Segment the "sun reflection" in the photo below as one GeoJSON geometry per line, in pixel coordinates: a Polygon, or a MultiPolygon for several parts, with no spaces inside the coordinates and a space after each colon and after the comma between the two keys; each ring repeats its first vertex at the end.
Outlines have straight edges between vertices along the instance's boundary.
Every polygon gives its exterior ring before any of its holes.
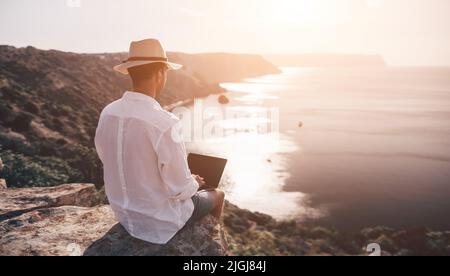
{"type": "Polygon", "coordinates": [[[298,150],[297,146],[285,137],[281,139],[275,135],[269,134],[260,134],[253,132],[235,134],[221,138],[199,142],[189,145],[190,150],[207,154],[213,154],[219,156],[226,157],[228,162],[223,182],[223,186],[227,194],[227,199],[241,207],[254,211],[263,212],[274,216],[278,218],[285,218],[291,216],[297,216],[308,213],[302,203],[305,199],[304,194],[297,192],[283,192],[282,189],[286,179],[290,176],[286,171],[286,161],[281,154],[298,150]]]}
{"type": "Polygon", "coordinates": [[[278,84],[270,85],[247,82],[246,83],[224,84],[227,89],[233,91],[228,94],[232,100],[232,105],[226,108],[231,109],[241,116],[229,118],[219,116],[224,107],[220,107],[217,102],[217,96],[211,96],[204,100],[200,100],[203,112],[202,121],[217,128],[222,135],[203,136],[201,140],[195,140],[187,144],[189,151],[198,153],[218,156],[228,159],[228,163],[221,186],[226,192],[229,201],[243,208],[268,214],[281,219],[292,217],[299,218],[317,216],[318,212],[307,207],[307,197],[299,192],[284,192],[283,188],[290,175],[287,171],[287,160],[286,154],[300,151],[297,144],[293,141],[291,137],[278,131],[261,132],[259,127],[272,123],[273,118],[264,116],[264,108],[257,104],[267,98],[277,99],[276,91],[280,88],[278,84]],[[240,105],[242,99],[247,99],[246,105],[240,105]]]}
{"type": "Polygon", "coordinates": [[[285,160],[277,153],[293,151],[297,149],[295,145],[285,141],[281,146],[279,141],[268,135],[260,135],[251,133],[235,135],[227,138],[224,144],[230,161],[227,170],[227,182],[228,196],[231,201],[243,207],[254,211],[258,210],[267,213],[280,217],[294,214],[294,210],[298,210],[297,205],[302,202],[303,194],[299,193],[285,193],[281,191],[286,179],[289,175],[285,170],[285,160]],[[269,200],[271,204],[266,204],[269,200]],[[289,215],[289,210],[292,211],[289,215]]]}

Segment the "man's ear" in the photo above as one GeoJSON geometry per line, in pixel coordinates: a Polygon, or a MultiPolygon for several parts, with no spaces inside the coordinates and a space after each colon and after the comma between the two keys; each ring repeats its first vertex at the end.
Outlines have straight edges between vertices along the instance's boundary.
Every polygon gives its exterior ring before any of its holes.
{"type": "Polygon", "coordinates": [[[162,79],[163,77],[164,72],[163,69],[158,70],[158,73],[157,74],[159,79],[162,79]]]}

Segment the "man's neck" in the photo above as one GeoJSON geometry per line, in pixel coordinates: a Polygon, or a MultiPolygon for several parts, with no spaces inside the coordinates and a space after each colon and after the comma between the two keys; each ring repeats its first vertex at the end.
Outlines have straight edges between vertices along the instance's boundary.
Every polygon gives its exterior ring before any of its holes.
{"type": "Polygon", "coordinates": [[[156,98],[156,94],[155,89],[150,88],[138,87],[133,87],[133,92],[140,93],[149,96],[153,98],[156,98]]]}

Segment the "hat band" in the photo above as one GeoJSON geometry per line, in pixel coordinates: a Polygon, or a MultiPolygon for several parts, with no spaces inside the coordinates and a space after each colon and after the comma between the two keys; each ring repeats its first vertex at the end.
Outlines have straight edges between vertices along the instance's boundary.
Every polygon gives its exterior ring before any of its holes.
{"type": "Polygon", "coordinates": [[[131,57],[126,60],[123,62],[136,61],[155,61],[168,62],[168,58],[160,57],[131,57]]]}

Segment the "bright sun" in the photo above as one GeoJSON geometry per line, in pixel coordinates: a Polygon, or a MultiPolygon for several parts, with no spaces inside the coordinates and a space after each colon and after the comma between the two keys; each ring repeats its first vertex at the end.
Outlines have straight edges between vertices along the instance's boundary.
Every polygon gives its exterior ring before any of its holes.
{"type": "Polygon", "coordinates": [[[271,21],[283,24],[302,23],[316,23],[321,20],[330,20],[331,12],[334,6],[333,1],[313,0],[284,0],[280,1],[272,0],[262,0],[260,3],[263,13],[267,16],[266,19],[271,21]]]}

